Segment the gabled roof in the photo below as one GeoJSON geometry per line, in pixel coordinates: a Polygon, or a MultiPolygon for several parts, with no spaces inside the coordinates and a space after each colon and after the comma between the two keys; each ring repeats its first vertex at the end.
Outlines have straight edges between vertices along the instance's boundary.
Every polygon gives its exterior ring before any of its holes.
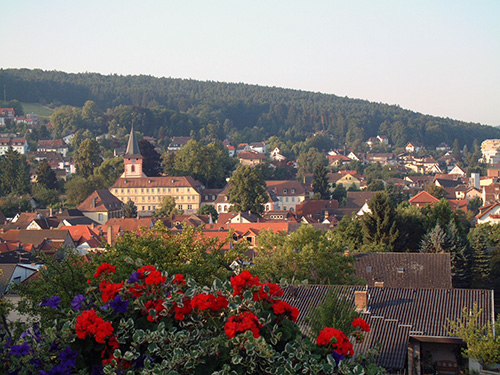
{"type": "Polygon", "coordinates": [[[83,212],[102,212],[117,211],[122,209],[123,203],[115,196],[107,190],[96,190],[79,205],[78,209],[83,212]]]}
{"type": "Polygon", "coordinates": [[[71,236],[67,230],[60,230],[56,229],[46,230],[45,229],[39,230],[24,230],[9,230],[4,233],[0,233],[0,237],[5,241],[18,241],[24,244],[31,244],[35,247],[39,246],[44,240],[49,239],[53,241],[63,241],[67,239],[71,240],[71,236]]]}
{"type": "Polygon", "coordinates": [[[307,200],[302,202],[296,206],[296,212],[298,216],[319,215],[324,215],[325,211],[333,210],[338,208],[338,200],[307,200]]]}
{"type": "Polygon", "coordinates": [[[119,230],[116,231],[114,230],[112,231],[116,234],[120,231],[126,232],[124,231],[129,231],[138,233],[140,228],[144,227],[149,229],[153,226],[155,222],[154,218],[148,217],[150,218],[113,218],[108,220],[105,225],[99,227],[106,233],[108,227],[110,226],[119,230]]]}
{"type": "Polygon", "coordinates": [[[305,189],[302,184],[295,180],[266,180],[267,189],[272,191],[278,196],[296,196],[305,195],[305,189]]]}
{"type": "Polygon", "coordinates": [[[266,158],[265,154],[260,153],[253,151],[244,151],[237,155],[237,157],[240,159],[251,160],[257,159],[262,160],[266,158]]]}
{"type": "Polygon", "coordinates": [[[438,254],[428,253],[372,253],[362,254],[358,253],[353,255],[355,260],[354,265],[356,272],[356,276],[366,282],[369,287],[374,286],[375,282],[384,282],[383,287],[396,288],[452,288],[451,262],[450,253],[442,253],[438,254]]]}
{"type": "Polygon", "coordinates": [[[347,192],[346,203],[345,209],[346,208],[354,208],[359,209],[363,207],[365,203],[368,203],[373,197],[377,192],[373,191],[361,191],[359,192],[347,192]]]}
{"type": "Polygon", "coordinates": [[[422,205],[429,204],[431,205],[437,202],[439,202],[439,199],[435,197],[426,191],[421,191],[413,197],[409,199],[409,203],[413,205],[418,205],[416,204],[422,205]]]}

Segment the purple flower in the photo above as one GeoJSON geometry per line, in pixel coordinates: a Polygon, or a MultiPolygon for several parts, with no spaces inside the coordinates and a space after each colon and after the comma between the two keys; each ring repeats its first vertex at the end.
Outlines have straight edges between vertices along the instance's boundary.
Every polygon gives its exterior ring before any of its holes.
{"type": "Polygon", "coordinates": [[[129,304],[128,300],[122,300],[121,296],[119,295],[118,294],[110,303],[110,304],[113,309],[115,313],[123,313],[127,312],[128,304],[129,304]]]}
{"type": "Polygon", "coordinates": [[[141,274],[140,272],[134,272],[129,278],[127,282],[130,283],[134,283],[139,281],[140,279],[138,278],[142,275],[141,274]]]}
{"type": "Polygon", "coordinates": [[[14,345],[12,346],[10,351],[9,354],[18,356],[18,357],[29,354],[30,350],[31,350],[31,346],[27,345],[29,344],[25,342],[21,345],[14,345]]]}
{"type": "Polygon", "coordinates": [[[72,305],[73,310],[77,311],[82,308],[82,305],[83,303],[86,299],[86,297],[80,294],[77,294],[71,302],[71,307],[72,305]]]}
{"type": "Polygon", "coordinates": [[[340,362],[344,359],[344,355],[340,353],[339,353],[335,350],[333,350],[332,354],[331,354],[336,363],[337,367],[338,366],[340,362]]]}
{"type": "Polygon", "coordinates": [[[59,307],[59,302],[60,304],[61,298],[58,296],[53,296],[50,298],[45,298],[43,299],[41,304],[39,305],[42,307],[47,306],[52,308],[55,309],[59,307]]]}
{"type": "Polygon", "coordinates": [[[59,358],[61,362],[61,366],[62,366],[66,368],[71,368],[76,366],[76,359],[78,355],[78,351],[74,351],[68,346],[60,353],[59,358]]]}

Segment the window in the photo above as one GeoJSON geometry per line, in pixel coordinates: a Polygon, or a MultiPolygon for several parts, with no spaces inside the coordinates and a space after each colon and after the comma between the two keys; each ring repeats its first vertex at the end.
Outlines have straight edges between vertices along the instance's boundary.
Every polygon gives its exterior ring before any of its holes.
{"type": "Polygon", "coordinates": [[[288,192],[286,188],[284,188],[283,191],[284,195],[285,194],[288,192]]]}
{"type": "Polygon", "coordinates": [[[295,189],[293,187],[291,190],[292,195],[293,194],[295,193],[295,189]]]}
{"type": "Polygon", "coordinates": [[[98,214],[98,219],[99,221],[103,221],[103,214],[101,213],[98,214]]]}
{"type": "Polygon", "coordinates": [[[148,211],[152,210],[151,209],[151,206],[148,206],[148,211]]]}
{"type": "Polygon", "coordinates": [[[182,204],[179,204],[178,207],[179,210],[182,210],[183,207],[182,204]]]}
{"type": "Polygon", "coordinates": [[[403,267],[398,267],[397,270],[398,273],[404,273],[405,271],[403,267]]]}
{"type": "Polygon", "coordinates": [[[372,268],[373,267],[370,266],[366,267],[366,272],[372,272],[372,268]]]}
{"type": "Polygon", "coordinates": [[[135,167],[133,164],[131,167],[131,172],[135,172],[135,167]]]}
{"type": "Polygon", "coordinates": [[[187,208],[188,210],[192,210],[192,205],[188,205],[187,208]]]}

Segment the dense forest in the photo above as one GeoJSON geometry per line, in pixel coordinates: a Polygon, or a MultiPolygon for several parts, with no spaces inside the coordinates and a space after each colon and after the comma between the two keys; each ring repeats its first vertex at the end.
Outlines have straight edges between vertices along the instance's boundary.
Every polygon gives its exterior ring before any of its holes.
{"type": "Polygon", "coordinates": [[[461,146],[467,145],[470,149],[475,139],[481,141],[488,138],[500,138],[500,129],[494,127],[419,114],[396,106],[340,97],[334,95],[237,83],[205,82],[187,79],[157,78],[145,75],[135,76],[105,75],[94,73],[69,74],[64,72],[22,69],[0,69],[0,87],[4,88],[8,100],[15,99],[24,102],[82,107],[89,100],[95,102],[99,108],[110,113],[116,118],[120,110],[130,115],[129,107],[134,107],[133,116],[124,116],[118,120],[120,125],[129,126],[133,121],[135,128],[144,134],[160,138],[182,135],[198,134],[220,139],[228,136],[234,141],[260,141],[275,135],[285,142],[296,142],[305,140],[310,135],[320,132],[328,136],[337,148],[346,145],[356,148],[370,137],[380,134],[388,136],[392,145],[402,147],[409,141],[418,141],[429,147],[434,147],[443,142],[452,145],[456,139],[461,146]]]}

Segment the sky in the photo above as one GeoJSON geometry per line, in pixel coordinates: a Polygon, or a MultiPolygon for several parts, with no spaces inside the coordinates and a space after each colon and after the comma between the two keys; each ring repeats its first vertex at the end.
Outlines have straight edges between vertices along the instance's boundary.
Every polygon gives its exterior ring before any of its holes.
{"type": "Polygon", "coordinates": [[[238,82],[326,93],[400,106],[421,113],[496,126],[500,125],[500,0],[393,0],[255,0],[251,1],[187,0],[73,0],[17,0],[2,2],[0,29],[4,47],[0,55],[0,68],[36,68],[69,72],[91,72],[127,75],[145,74],[158,77],[189,78],[205,81],[238,82]]]}

